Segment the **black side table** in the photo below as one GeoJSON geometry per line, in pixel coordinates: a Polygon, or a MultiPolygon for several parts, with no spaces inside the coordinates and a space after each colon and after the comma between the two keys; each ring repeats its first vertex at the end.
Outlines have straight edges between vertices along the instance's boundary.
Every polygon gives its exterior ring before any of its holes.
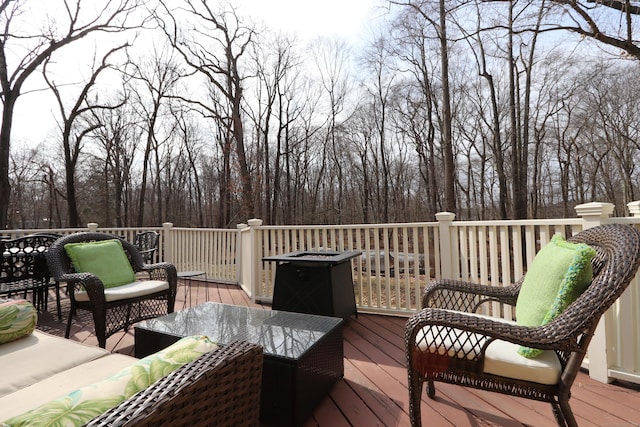
{"type": "Polygon", "coordinates": [[[276,270],[272,308],[276,310],[339,317],[346,320],[353,314],[357,314],[352,276],[351,259],[360,256],[361,252],[304,251],[263,258],[263,261],[274,261],[279,263],[276,270]]]}
{"type": "MultiPolygon", "coordinates": [[[[183,272],[178,272],[177,277],[185,281],[184,285],[185,287],[185,306],[187,302],[187,291],[189,294],[189,308],[192,304],[192,278],[199,276],[204,276],[206,281],[206,271],[185,271],[183,272]]],[[[209,299],[208,286],[205,290],[205,298],[208,302],[209,299]]]]}

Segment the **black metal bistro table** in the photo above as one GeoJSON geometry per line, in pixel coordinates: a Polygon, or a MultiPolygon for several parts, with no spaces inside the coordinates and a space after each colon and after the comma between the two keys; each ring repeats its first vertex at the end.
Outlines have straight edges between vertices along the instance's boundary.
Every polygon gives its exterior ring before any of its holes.
{"type": "Polygon", "coordinates": [[[301,426],[318,403],[323,399],[335,382],[342,378],[344,373],[342,320],[338,318],[244,307],[208,302],[181,311],[139,323],[135,327],[135,357],[143,357],[164,348],[185,336],[202,334],[221,344],[227,344],[236,340],[242,340],[262,345],[264,354],[260,417],[262,422],[275,426],[301,426]]]}
{"type": "Polygon", "coordinates": [[[340,317],[346,320],[353,314],[357,314],[352,274],[351,259],[360,256],[361,252],[353,251],[340,252],[326,251],[303,251],[274,256],[264,257],[262,261],[274,261],[279,263],[276,269],[272,309],[329,316],[340,317]]]}

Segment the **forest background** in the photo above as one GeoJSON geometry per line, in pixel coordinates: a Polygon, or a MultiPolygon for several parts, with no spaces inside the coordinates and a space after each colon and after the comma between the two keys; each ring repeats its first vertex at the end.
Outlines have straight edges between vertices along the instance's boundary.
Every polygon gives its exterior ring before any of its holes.
{"type": "MultiPolygon", "coordinates": [[[[104,226],[156,226],[166,221],[185,227],[232,227],[257,216],[269,224],[328,224],[432,221],[436,212],[450,210],[460,219],[508,219],[574,216],[572,206],[589,201],[614,202],[618,214],[625,214],[626,203],[639,198],[637,160],[640,154],[640,102],[638,5],[631,2],[493,1],[472,0],[378,1],[378,18],[367,41],[354,46],[336,38],[297,39],[294,34],[269,29],[257,17],[230,3],[201,0],[1,0],[0,75],[3,109],[0,137],[0,222],[7,228],[43,228],[76,227],[92,221],[104,226]],[[45,92],[54,100],[52,111],[57,126],[40,142],[11,138],[13,115],[22,97],[45,92]]],[[[43,117],[32,117],[32,127],[44,126],[43,117]]]]}

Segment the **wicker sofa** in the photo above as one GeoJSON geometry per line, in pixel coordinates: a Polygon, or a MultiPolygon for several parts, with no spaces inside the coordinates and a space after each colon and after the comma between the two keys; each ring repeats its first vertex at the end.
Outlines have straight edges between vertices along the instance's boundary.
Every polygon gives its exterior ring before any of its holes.
{"type": "MultiPolygon", "coordinates": [[[[96,426],[156,426],[160,425],[183,426],[249,426],[258,425],[262,360],[262,350],[260,346],[243,342],[236,342],[208,352],[175,370],[113,408],[92,419],[87,425],[96,426]]],[[[73,391],[97,382],[139,361],[127,355],[110,353],[104,349],[90,346],[35,330],[24,337],[0,345],[0,364],[3,368],[3,379],[0,383],[0,423],[73,391]]]]}

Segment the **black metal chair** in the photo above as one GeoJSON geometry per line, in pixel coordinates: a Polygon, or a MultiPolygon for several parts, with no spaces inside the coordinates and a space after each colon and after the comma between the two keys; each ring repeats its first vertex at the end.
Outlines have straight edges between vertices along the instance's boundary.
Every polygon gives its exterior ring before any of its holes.
{"type": "MultiPolygon", "coordinates": [[[[174,265],[167,263],[144,264],[141,254],[134,245],[115,235],[93,232],[81,232],[64,236],[53,243],[47,253],[47,262],[54,279],[60,282],[66,282],[71,305],[66,330],[65,337],[69,337],[72,323],[72,319],[77,309],[87,310],[91,312],[99,345],[104,348],[108,337],[120,330],[127,330],[134,323],[173,312],[177,289],[177,273],[174,265]],[[114,288],[105,290],[105,286],[97,276],[89,272],[76,272],[72,262],[65,249],[67,243],[81,243],[102,241],[119,238],[134,273],[138,277],[140,272],[147,276],[144,280],[152,280],[163,282],[144,292],[135,289],[129,294],[112,295],[108,293],[114,288]]],[[[137,284],[139,279],[135,279],[137,284]]]]}
{"type": "Polygon", "coordinates": [[[622,293],[636,274],[640,260],[640,232],[630,226],[617,224],[600,226],[585,230],[568,239],[572,242],[585,243],[597,251],[592,261],[593,278],[587,289],[552,321],[542,326],[533,327],[521,326],[515,323],[476,314],[485,303],[499,303],[515,306],[523,280],[504,288],[451,280],[433,281],[425,290],[422,304],[425,308],[410,318],[405,328],[405,341],[408,371],[411,422],[414,427],[421,427],[421,394],[424,382],[428,383],[427,396],[435,397],[434,381],[456,384],[550,403],[559,426],[577,426],[576,420],[569,404],[570,391],[587,351],[588,346],[600,318],[622,293]],[[513,369],[507,374],[490,373],[489,362],[494,355],[488,349],[495,344],[505,344],[552,351],[544,353],[553,359],[554,380],[542,383],[536,373],[536,381],[517,378],[523,370],[513,369]]]}
{"type": "Polygon", "coordinates": [[[56,295],[57,317],[62,318],[59,281],[51,281],[51,274],[46,263],[46,254],[50,247],[60,236],[56,234],[46,233],[36,233],[12,239],[0,240],[0,247],[3,258],[0,273],[0,295],[22,294],[24,298],[31,291],[34,306],[39,310],[47,311],[49,289],[54,288],[56,295]]]}
{"type": "Polygon", "coordinates": [[[140,253],[145,263],[152,263],[154,260],[154,256],[158,250],[159,238],[159,233],[153,231],[149,231],[136,234],[134,245],[140,253]]]}

